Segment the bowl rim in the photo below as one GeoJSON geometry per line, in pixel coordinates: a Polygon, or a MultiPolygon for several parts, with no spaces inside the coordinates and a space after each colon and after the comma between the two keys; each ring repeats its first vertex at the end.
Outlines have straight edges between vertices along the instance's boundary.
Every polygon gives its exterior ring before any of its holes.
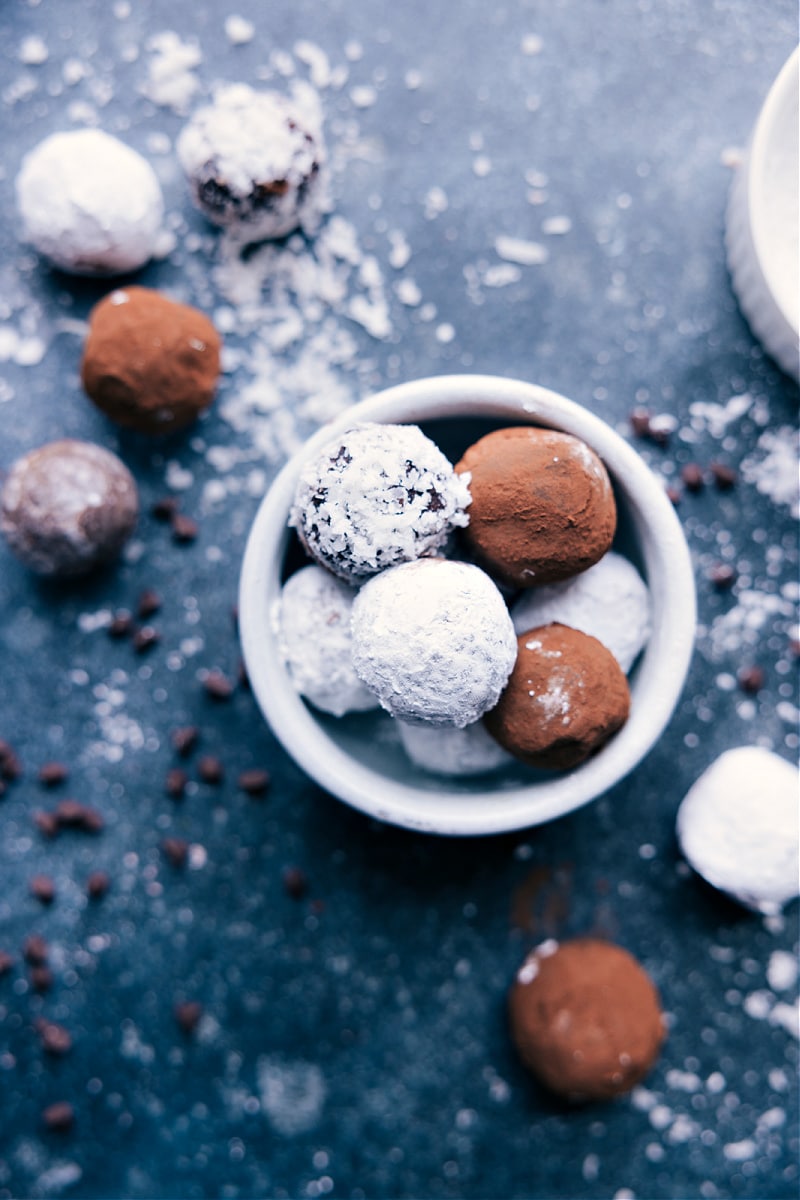
{"type": "Polygon", "coordinates": [[[282,468],[260,503],[251,527],[242,563],[239,594],[239,629],[244,662],[256,701],[272,731],[298,765],[326,791],[373,818],[414,830],[453,836],[476,836],[530,828],[572,811],[603,794],[633,770],[659,738],[672,715],[684,685],[693,649],[696,617],[694,574],[683,530],[661,482],[624,438],[588,409],[543,386],[516,379],[478,374],[432,376],[392,386],[350,407],[319,429],[282,468]],[[301,466],[335,434],[362,422],[417,423],[448,417],[471,417],[553,427],[581,437],[600,455],[625,499],[639,543],[654,606],[653,633],[632,679],[632,714],[626,725],[596,756],[574,770],[530,785],[465,793],[448,789],[446,776],[432,792],[387,777],[349,756],[328,734],[292,684],[277,645],[274,609],[280,590],[280,574],[289,538],[287,519],[301,466]],[[655,595],[650,577],[658,577],[660,591],[655,595]]]}

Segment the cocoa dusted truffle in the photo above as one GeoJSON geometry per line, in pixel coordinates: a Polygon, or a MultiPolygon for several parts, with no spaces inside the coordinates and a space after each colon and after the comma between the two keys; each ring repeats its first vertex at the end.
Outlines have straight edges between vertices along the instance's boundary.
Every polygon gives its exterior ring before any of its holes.
{"type": "Polygon", "coordinates": [[[566,626],[555,623],[519,634],[516,663],[498,703],[484,718],[487,729],[507,751],[533,766],[556,769],[569,769],[578,765],[603,746],[627,719],[630,707],[630,695],[626,678],[614,655],[595,638],[566,626]]]}
{"type": "Polygon", "coordinates": [[[616,526],[616,505],[608,474],[601,460],[583,441],[569,434],[527,426],[497,429],[471,446],[456,466],[456,473],[470,472],[470,522],[464,538],[481,564],[510,584],[523,587],[558,581],[578,574],[596,563],[611,546],[616,526]]]}
{"type": "Polygon", "coordinates": [[[210,320],[200,310],[175,302],[151,289],[133,286],[113,291],[97,304],[90,315],[90,326],[81,366],[83,387],[96,406],[118,425],[147,434],[166,434],[185,428],[211,404],[220,372],[220,337],[210,320]]]}
{"type": "Polygon", "coordinates": [[[6,480],[0,500],[0,527],[15,555],[27,566],[41,575],[59,577],[79,575],[116,557],[133,530],[138,514],[138,496],[135,481],[125,465],[112,453],[95,444],[69,439],[47,444],[30,452],[13,464],[6,480]]]}
{"type": "Polygon", "coordinates": [[[560,944],[550,939],[527,956],[508,995],[511,1035],[524,1064],[545,1086],[566,1099],[577,1102],[607,1100],[629,1091],[642,1080],[656,1061],[666,1032],[656,988],[644,970],[630,954],[620,947],[598,939],[579,938],[560,944]]]}

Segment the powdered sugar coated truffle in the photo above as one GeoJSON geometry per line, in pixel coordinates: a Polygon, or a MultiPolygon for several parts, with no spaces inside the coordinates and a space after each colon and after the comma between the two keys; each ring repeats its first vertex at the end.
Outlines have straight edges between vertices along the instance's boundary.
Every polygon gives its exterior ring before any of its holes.
{"type": "Polygon", "coordinates": [[[324,166],[326,155],[317,109],[273,91],[257,91],[242,83],[219,87],[212,104],[196,111],[177,141],[177,153],[197,205],[209,221],[223,227],[246,243],[283,237],[298,227],[313,233],[328,203],[324,166]]]}
{"type": "Polygon", "coordinates": [[[88,129],[56,133],[46,138],[25,157],[16,182],[17,199],[25,239],[56,266],[73,274],[96,276],[120,274],[140,268],[152,256],[162,228],[163,198],[158,179],[148,162],[133,149],[101,130],[88,129]]]}
{"type": "Polygon", "coordinates": [[[290,675],[297,690],[319,709],[337,716],[354,711],[365,711],[379,706],[377,699],[359,680],[352,663],[350,620],[355,591],[318,566],[310,565],[292,575],[282,589],[277,615],[279,643],[290,675]]]}
{"type": "Polygon", "coordinates": [[[613,551],[583,573],[562,582],[530,589],[523,594],[511,610],[514,627],[519,634],[555,621],[597,638],[615,657],[626,674],[650,636],[651,628],[651,606],[648,588],[631,562],[613,551]]]}
{"type": "Polygon", "coordinates": [[[368,423],[335,436],[301,472],[289,521],[312,557],[349,583],[361,582],[390,566],[435,554],[444,544],[452,529],[469,523],[465,510],[469,502],[468,477],[456,475],[448,459],[417,426],[368,423]]]}
{"type": "Polygon", "coordinates": [[[677,833],[683,852],[691,865],[708,883],[731,896],[745,906],[765,914],[776,914],[799,893],[798,858],[800,851],[800,811],[798,807],[800,772],[792,763],[761,747],[746,746],[726,751],[711,764],[690,789],[681,804],[677,815],[677,833]]]}
{"type": "Polygon", "coordinates": [[[440,559],[421,559],[386,570],[369,581],[358,593],[352,611],[353,662],[358,675],[392,715],[408,721],[428,721],[436,725],[464,727],[476,721],[496,703],[515,662],[517,647],[512,623],[498,589],[483,571],[472,565],[440,559]]]}
{"type": "Polygon", "coordinates": [[[461,728],[436,726],[429,724],[411,724],[400,720],[397,724],[403,746],[408,756],[416,765],[429,772],[438,775],[465,777],[494,771],[513,762],[513,758],[491,736],[480,721],[461,728]]]}

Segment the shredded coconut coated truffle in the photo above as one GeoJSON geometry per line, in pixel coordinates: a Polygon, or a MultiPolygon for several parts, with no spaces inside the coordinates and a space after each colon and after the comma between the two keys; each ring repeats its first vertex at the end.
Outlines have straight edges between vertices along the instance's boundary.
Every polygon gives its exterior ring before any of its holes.
{"type": "Polygon", "coordinates": [[[353,660],[357,675],[377,695],[383,708],[401,719],[462,728],[475,722],[496,703],[516,660],[517,645],[512,623],[501,595],[492,580],[476,566],[440,559],[421,559],[386,570],[364,585],[354,601],[352,616],[353,660]]]}
{"type": "Polygon", "coordinates": [[[466,777],[495,771],[513,762],[513,758],[491,736],[480,721],[461,728],[450,728],[425,724],[410,724],[400,720],[397,724],[404,750],[413,763],[432,774],[450,776],[466,777]]]}
{"type": "Polygon", "coordinates": [[[468,525],[466,508],[470,501],[467,475],[457,476],[447,458],[417,426],[366,424],[336,436],[301,472],[289,523],[295,527],[309,554],[349,583],[360,583],[388,567],[437,553],[454,527],[468,525]]]}
{"type": "Polygon", "coordinates": [[[197,205],[210,222],[226,228],[245,242],[281,238],[300,226],[308,233],[314,232],[327,205],[327,189],[323,168],[326,156],[317,114],[300,107],[298,103],[275,91],[256,91],[243,83],[220,87],[212,104],[198,110],[183,130],[177,142],[177,152],[197,205]]]}
{"type": "Polygon", "coordinates": [[[532,588],[524,592],[510,612],[517,633],[521,634],[529,630],[555,622],[574,628],[597,639],[613,654],[624,671],[628,673],[651,633],[651,606],[649,592],[640,575],[630,561],[615,552],[608,552],[598,563],[571,579],[550,585],[532,588]]]}
{"type": "Polygon", "coordinates": [[[114,275],[138,269],[152,256],[162,227],[163,199],[158,179],[148,162],[138,153],[115,138],[99,130],[87,129],[57,133],[46,138],[25,157],[16,182],[17,199],[25,239],[58,268],[74,274],[93,276],[114,275]]]}
{"type": "Polygon", "coordinates": [[[677,836],[689,864],[709,883],[746,906],[767,915],[776,914],[799,893],[798,858],[800,851],[800,812],[798,805],[800,774],[793,764],[762,747],[748,746],[729,750],[717,758],[695,782],[680,805],[677,818],[677,836]]]}
{"type": "Polygon", "coordinates": [[[316,565],[309,565],[291,576],[283,588],[278,606],[279,642],[288,670],[296,689],[320,710],[339,716],[349,712],[369,710],[378,706],[377,698],[359,681],[352,663],[350,620],[355,591],[316,565]]]}

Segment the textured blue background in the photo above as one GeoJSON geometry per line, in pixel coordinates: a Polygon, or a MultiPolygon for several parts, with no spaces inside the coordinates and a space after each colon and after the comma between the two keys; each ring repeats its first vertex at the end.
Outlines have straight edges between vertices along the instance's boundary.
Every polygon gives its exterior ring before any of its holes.
{"type": "MultiPolygon", "coordinates": [[[[392,331],[375,341],[333,302],[330,321],[355,339],[355,354],[333,373],[351,399],[391,382],[456,369],[531,378],[588,405],[623,430],[636,403],[672,413],[696,441],[639,447],[665,479],[685,462],[758,457],[758,437],[795,425],[797,392],[752,339],[729,288],[722,239],[731,147],[743,147],[768,86],[796,42],[796,6],[788,0],[569,0],[509,4],[295,0],[108,4],[82,0],[6,1],[0,13],[0,83],[3,138],[0,321],[23,338],[0,364],[0,471],[31,447],[60,434],[89,438],[118,451],[136,474],[143,499],[138,555],[94,580],[68,588],[38,584],[0,547],[0,734],[15,745],[26,770],[0,802],[0,944],[17,962],[0,981],[0,1196],[687,1197],[797,1196],[796,1037],[765,1014],[792,997],[768,990],[769,956],[795,946],[797,907],[771,925],[726,903],[688,875],[674,844],[674,811],[692,780],[725,747],[757,741],[796,759],[788,633],[797,570],[796,527],[787,509],[744,480],[731,492],[685,496],[680,508],[697,568],[702,633],[686,693],[666,736],[629,780],[586,810],[527,834],[466,842],[433,840],[374,825],[318,791],[274,743],[245,689],[217,705],[202,690],[202,670],[218,667],[235,677],[238,653],[231,614],[244,538],[259,497],[245,486],[210,504],[214,446],[238,455],[232,478],[244,477],[253,429],[223,419],[223,405],[249,383],[248,347],[259,332],[236,330],[218,407],[191,434],[160,446],[117,433],[83,398],[77,377],[82,319],[105,287],[50,274],[17,240],[12,185],[22,154],[48,133],[93,119],[157,160],[177,241],[172,254],[136,279],[216,311],[216,238],[192,212],[169,145],[184,118],[144,97],[152,35],[170,29],[200,45],[198,101],[218,78],[259,82],[271,54],[308,38],[351,72],[342,89],[322,89],[334,159],[335,206],[382,268],[392,331]],[[672,1030],[660,1062],[636,1098],[570,1112],[539,1091],[514,1059],[505,1028],[505,990],[524,952],[541,937],[596,930],[615,937],[642,960],[660,987],[672,1030]],[[107,819],[103,834],[41,839],[30,814],[55,802],[36,782],[37,767],[54,757],[71,765],[64,794],[95,804],[107,819]],[[220,789],[197,783],[178,806],[164,794],[172,728],[193,722],[228,771],[220,789]],[[161,592],[160,645],[143,658],[92,626],[94,616],[134,605],[145,586],[161,592]],[[777,599],[753,640],[713,651],[707,628],[749,590],[777,599]],[[485,285],[502,234],[546,243],[549,259],[501,288],[485,285]],[[147,512],[178,481],[183,510],[202,520],[198,542],[179,548],[147,512]],[[49,939],[55,985],[44,997],[30,990],[19,950],[31,931],[49,939]],[[753,403],[721,436],[689,406],[749,393],[753,403]],[[45,1058],[32,1023],[42,1015],[69,1028],[75,1045],[63,1060],[45,1058]],[[763,666],[767,685],[752,703],[729,684],[741,661],[763,666]],[[73,1133],[47,1133],[40,1112],[57,1099],[75,1105],[73,1133]],[[261,801],[236,789],[238,771],[266,765],[274,785],[261,801]],[[706,572],[725,553],[741,573],[734,592],[715,592],[706,572]],[[41,870],[55,877],[59,895],[47,911],[28,895],[28,879],[41,870]],[[255,39],[233,47],[222,29],[230,10],[254,20],[255,39]],[[176,872],[159,848],[166,835],[194,845],[190,867],[176,872]],[[173,1005],[197,999],[205,1014],[191,1039],[176,1026],[173,1005]],[[310,892],[300,902],[285,894],[281,872],[292,864],[308,873],[310,892]],[[110,895],[89,906],[84,878],[97,867],[112,875],[110,895]],[[23,66],[18,55],[26,34],[42,36],[49,54],[41,65],[23,66]],[[390,266],[391,231],[402,231],[413,253],[405,271],[390,266]],[[404,273],[418,284],[423,305],[399,304],[391,284],[404,273]],[[567,215],[568,233],[542,236],[541,221],[567,215]],[[445,189],[447,211],[425,214],[432,187],[445,189]],[[375,88],[361,108],[355,86],[375,88]]],[[[291,431],[301,437],[315,420],[298,412],[291,431]]]]}

